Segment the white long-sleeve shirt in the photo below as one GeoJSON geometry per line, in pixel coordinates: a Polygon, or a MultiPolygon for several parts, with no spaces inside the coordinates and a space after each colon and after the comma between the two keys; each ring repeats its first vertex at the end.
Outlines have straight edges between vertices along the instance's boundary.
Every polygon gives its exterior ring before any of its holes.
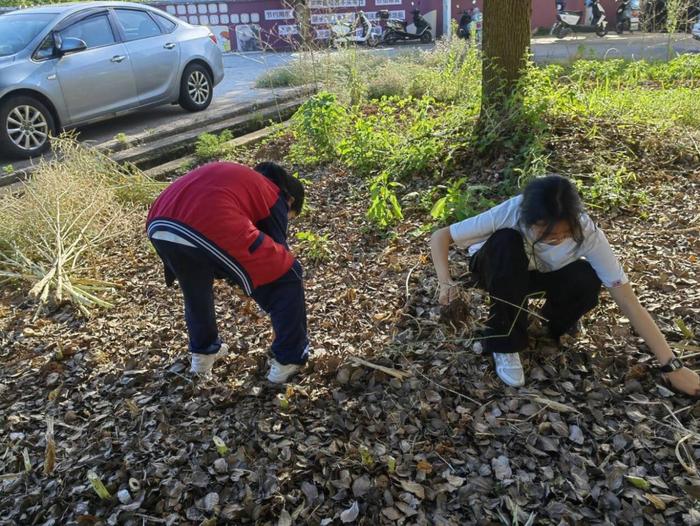
{"type": "Polygon", "coordinates": [[[553,272],[579,259],[583,258],[589,262],[604,286],[611,288],[627,283],[628,279],[603,232],[596,226],[588,215],[584,213],[581,217],[581,223],[584,239],[580,247],[571,237],[557,245],[549,245],[542,242],[536,243],[537,239],[535,232],[525,226],[520,220],[520,207],[523,195],[518,195],[478,215],[450,225],[450,235],[458,247],[468,248],[470,256],[475,254],[492,234],[498,230],[509,228],[519,231],[523,237],[525,249],[529,259],[529,269],[544,272],[553,272]]]}

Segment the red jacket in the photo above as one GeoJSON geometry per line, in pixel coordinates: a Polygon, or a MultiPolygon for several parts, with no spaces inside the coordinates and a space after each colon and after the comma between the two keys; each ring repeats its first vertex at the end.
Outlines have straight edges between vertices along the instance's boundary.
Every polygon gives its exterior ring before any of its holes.
{"type": "Polygon", "coordinates": [[[286,236],[288,207],[278,187],[265,177],[247,166],[234,163],[214,162],[196,169],[175,181],[165,189],[152,205],[147,220],[149,236],[155,228],[186,234],[187,239],[200,241],[197,245],[204,248],[209,247],[214,254],[223,251],[243,272],[236,272],[248,293],[254,288],[274,281],[288,272],[295,260],[286,245],[286,236]]]}

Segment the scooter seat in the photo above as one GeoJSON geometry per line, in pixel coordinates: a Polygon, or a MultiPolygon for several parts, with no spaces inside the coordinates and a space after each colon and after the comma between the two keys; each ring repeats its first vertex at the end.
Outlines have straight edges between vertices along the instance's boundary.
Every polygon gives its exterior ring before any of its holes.
{"type": "Polygon", "coordinates": [[[561,15],[562,14],[576,15],[583,16],[584,12],[582,11],[573,11],[567,10],[565,11],[560,11],[561,15]]]}

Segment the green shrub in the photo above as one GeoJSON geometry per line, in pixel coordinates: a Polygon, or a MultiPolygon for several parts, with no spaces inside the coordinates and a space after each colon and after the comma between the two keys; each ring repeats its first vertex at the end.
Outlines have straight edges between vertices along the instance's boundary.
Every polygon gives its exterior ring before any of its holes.
{"type": "Polygon", "coordinates": [[[289,157],[292,162],[303,165],[311,165],[332,162],[337,158],[337,146],[341,142],[346,123],[347,111],[337,100],[334,94],[326,92],[321,92],[305,102],[292,118],[292,132],[295,140],[290,149],[289,157]]]}

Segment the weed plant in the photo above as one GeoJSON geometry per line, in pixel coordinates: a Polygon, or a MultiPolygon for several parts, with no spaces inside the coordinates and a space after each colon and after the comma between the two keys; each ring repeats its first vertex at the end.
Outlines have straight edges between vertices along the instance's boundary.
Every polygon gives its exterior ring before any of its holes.
{"type": "Polygon", "coordinates": [[[51,140],[55,159],[40,161],[35,171],[18,192],[0,195],[0,281],[17,284],[38,300],[37,312],[44,306],[72,302],[86,315],[94,307],[111,305],[102,295],[116,286],[99,278],[98,271],[115,243],[129,243],[137,237],[135,226],[142,223],[135,218],[142,216],[145,204],[152,202],[163,187],[132,167],[120,166],[98,151],[78,144],[74,139],[64,136],[51,140]]]}
{"type": "MultiPolygon", "coordinates": [[[[644,204],[645,194],[635,191],[642,154],[632,136],[621,133],[628,127],[641,126],[651,135],[690,138],[679,146],[678,158],[695,158],[691,147],[700,125],[700,55],[684,55],[667,62],[578,60],[569,65],[528,66],[518,93],[498,114],[481,113],[481,58],[477,50],[461,39],[440,41],[434,51],[400,55],[390,61],[353,48],[320,58],[313,69],[291,64],[283,72],[267,74],[267,80],[315,84],[323,90],[303,106],[293,120],[288,160],[298,166],[336,163],[367,178],[368,217],[379,229],[387,229],[404,218],[399,193],[411,190],[414,179],[433,179],[436,191],[432,193],[431,218],[438,222],[454,221],[479,212],[500,198],[517,192],[534,177],[550,172],[553,166],[566,175],[577,177],[580,190],[589,205],[601,209],[636,208],[644,204]],[[571,121],[582,138],[580,167],[572,153],[559,151],[556,146],[571,121]],[[602,136],[600,152],[590,137],[602,136]],[[619,145],[605,138],[621,137],[619,145]],[[485,172],[496,174],[486,181],[485,172]]],[[[671,149],[670,142],[654,150],[671,149]]]]}

